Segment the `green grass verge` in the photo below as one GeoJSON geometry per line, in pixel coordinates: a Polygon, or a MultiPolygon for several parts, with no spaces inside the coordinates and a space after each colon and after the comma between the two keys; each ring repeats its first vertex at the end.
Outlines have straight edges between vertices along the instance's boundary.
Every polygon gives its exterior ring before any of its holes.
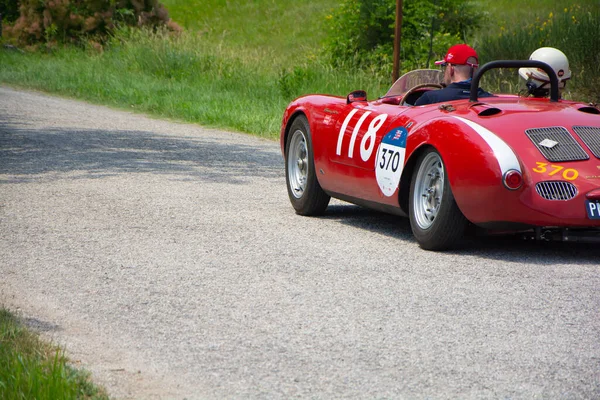
{"type": "Polygon", "coordinates": [[[80,399],[109,399],[104,390],[92,384],[89,379],[89,374],[83,371],[75,369],[69,366],[62,350],[41,340],[37,334],[26,329],[16,316],[4,308],[0,308],[0,399],[35,399],[39,400],[80,399]]]}
{"type": "Polygon", "coordinates": [[[246,58],[252,54],[258,57],[266,59],[270,64],[285,65],[293,64],[306,58],[314,57],[325,37],[326,27],[326,17],[334,7],[338,7],[342,0],[284,0],[220,1],[214,0],[199,2],[191,0],[163,0],[162,2],[167,8],[172,19],[187,29],[196,32],[203,37],[203,41],[217,47],[227,47],[246,58]]]}
{"type": "Polygon", "coordinates": [[[178,38],[138,31],[121,31],[101,55],[90,49],[83,51],[72,47],[57,49],[52,54],[36,53],[25,54],[6,50],[0,51],[0,82],[79,98],[90,101],[147,113],[157,116],[246,132],[273,138],[278,135],[282,114],[289,101],[302,94],[314,92],[327,93],[344,96],[352,90],[365,89],[373,96],[380,96],[389,84],[364,71],[345,71],[335,70],[325,64],[310,60],[287,68],[273,66],[268,60],[259,60],[208,45],[193,33],[185,33],[178,38]]]}
{"type": "MultiPolygon", "coordinates": [[[[600,103],[600,22],[600,3],[596,0],[565,1],[561,0],[533,0],[525,7],[523,3],[515,0],[487,0],[490,12],[499,16],[494,22],[495,28],[478,36],[476,45],[483,62],[495,59],[528,59],[531,53],[539,47],[555,47],[563,51],[567,56],[573,73],[564,93],[564,98],[600,103]]],[[[517,81],[507,79],[509,75],[505,73],[496,79],[500,84],[495,90],[514,92],[517,81]]]]}
{"type": "Polygon", "coordinates": [[[543,19],[551,13],[555,15],[567,9],[572,11],[578,8],[582,8],[590,11],[600,6],[597,0],[529,0],[525,1],[521,0],[478,0],[482,7],[487,13],[489,18],[486,23],[486,28],[498,34],[499,28],[503,27],[508,30],[515,31],[522,27],[543,19]]]}
{"type": "MultiPolygon", "coordinates": [[[[341,0],[297,1],[258,0],[242,3],[214,0],[198,3],[191,0],[164,0],[173,18],[189,29],[179,37],[170,37],[165,34],[123,30],[118,32],[103,52],[99,53],[93,48],[58,48],[49,53],[22,53],[0,48],[0,83],[40,90],[161,117],[250,133],[269,138],[278,137],[282,114],[287,104],[297,96],[310,93],[322,93],[344,96],[352,90],[366,89],[370,99],[387,92],[391,78],[382,74],[380,68],[357,70],[350,67],[331,68],[321,52],[326,33],[325,22],[333,7],[340,4],[341,0]]],[[[600,31],[597,0],[583,0],[572,6],[572,1],[552,0],[532,0],[526,7],[516,0],[479,0],[491,15],[488,25],[474,40],[483,61],[526,58],[540,45],[556,46],[569,55],[573,73],[564,98],[600,102],[600,31]]],[[[504,85],[505,76],[493,82],[483,81],[487,90],[516,93],[520,82],[515,71],[511,81],[504,85]]]]}

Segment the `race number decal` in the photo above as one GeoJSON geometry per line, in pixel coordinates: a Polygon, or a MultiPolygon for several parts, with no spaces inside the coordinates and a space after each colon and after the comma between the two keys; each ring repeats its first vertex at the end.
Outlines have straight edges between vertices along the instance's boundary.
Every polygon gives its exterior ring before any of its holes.
{"type": "MultiPolygon", "coordinates": [[[[357,143],[356,143],[360,133],[362,133],[362,138],[359,144],[360,156],[363,161],[367,161],[371,156],[373,152],[377,133],[387,119],[388,114],[381,114],[374,117],[368,124],[364,123],[371,114],[371,111],[365,111],[360,117],[353,129],[351,137],[348,146],[347,157],[352,160],[357,143]],[[367,125],[366,131],[362,130],[364,124],[366,127],[367,125]]],[[[339,132],[336,149],[336,155],[341,157],[345,133],[353,116],[360,110],[358,109],[353,109],[347,116],[344,121],[339,132]]]]}
{"type": "Polygon", "coordinates": [[[534,172],[542,174],[547,174],[548,176],[552,176],[558,174],[562,174],[562,177],[566,180],[572,181],[578,178],[579,174],[577,170],[570,168],[566,169],[562,166],[556,165],[540,162],[536,162],[537,166],[536,168],[531,168],[534,172]]]}
{"type": "Polygon", "coordinates": [[[406,143],[408,133],[405,127],[400,127],[394,129],[386,134],[383,138],[377,152],[376,165],[376,178],[380,189],[385,196],[392,196],[398,187],[405,159],[406,143]]]}

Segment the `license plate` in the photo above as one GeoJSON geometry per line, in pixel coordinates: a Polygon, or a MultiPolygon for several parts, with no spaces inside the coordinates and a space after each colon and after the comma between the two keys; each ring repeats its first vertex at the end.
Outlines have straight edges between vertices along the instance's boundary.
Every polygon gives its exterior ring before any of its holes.
{"type": "Polygon", "coordinates": [[[592,201],[588,200],[585,201],[586,205],[586,209],[588,217],[588,218],[593,219],[600,219],[600,201],[596,200],[592,201]]]}

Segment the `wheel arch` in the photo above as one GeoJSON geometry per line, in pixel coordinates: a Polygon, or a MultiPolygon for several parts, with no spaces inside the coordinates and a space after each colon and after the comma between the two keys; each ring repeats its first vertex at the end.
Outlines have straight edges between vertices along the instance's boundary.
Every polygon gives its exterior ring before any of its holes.
{"type": "MultiPolygon", "coordinates": [[[[305,111],[301,109],[297,109],[288,119],[285,127],[282,139],[282,150],[285,158],[287,147],[287,141],[290,131],[290,129],[296,119],[302,116],[306,118],[308,122],[310,128],[310,121],[308,121],[308,117],[305,111]]],[[[312,136],[312,129],[311,134],[312,136]]]]}
{"type": "Polygon", "coordinates": [[[500,198],[514,197],[519,191],[514,192],[506,190],[502,183],[503,171],[499,161],[506,155],[516,159],[517,170],[522,170],[515,152],[505,143],[501,137],[497,137],[495,143],[488,141],[485,136],[496,135],[474,122],[471,122],[460,116],[447,116],[430,120],[416,128],[409,136],[407,144],[407,151],[412,151],[406,173],[401,179],[401,191],[399,201],[402,208],[408,207],[408,198],[405,192],[410,185],[416,161],[422,152],[432,147],[439,153],[445,166],[449,180],[450,187],[457,204],[462,213],[471,221],[476,222],[488,218],[490,213],[478,205],[483,203],[490,203],[492,199],[500,198]],[[486,202],[482,199],[487,199],[491,200],[486,202]]]}
{"type": "Polygon", "coordinates": [[[426,151],[430,148],[436,148],[433,145],[425,143],[412,152],[404,167],[399,186],[399,204],[402,210],[408,215],[409,209],[409,204],[410,188],[414,170],[422,153],[426,151]]]}

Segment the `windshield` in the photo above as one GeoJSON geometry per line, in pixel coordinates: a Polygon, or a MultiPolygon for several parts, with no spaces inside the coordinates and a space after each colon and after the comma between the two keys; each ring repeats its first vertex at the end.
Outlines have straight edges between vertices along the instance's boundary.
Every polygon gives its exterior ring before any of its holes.
{"type": "Polygon", "coordinates": [[[425,84],[441,84],[443,77],[441,70],[423,69],[408,72],[399,78],[385,95],[384,97],[399,96],[403,95],[412,88],[418,85],[425,84]]]}

